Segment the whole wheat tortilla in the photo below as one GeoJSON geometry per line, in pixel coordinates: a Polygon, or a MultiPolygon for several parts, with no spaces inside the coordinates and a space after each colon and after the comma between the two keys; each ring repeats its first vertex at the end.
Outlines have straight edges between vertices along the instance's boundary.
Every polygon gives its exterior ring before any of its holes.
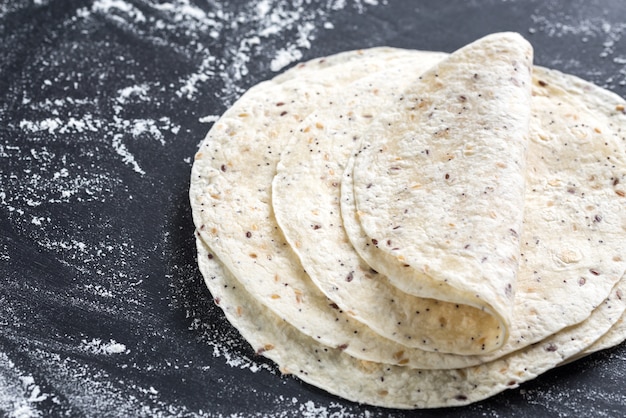
{"type": "Polygon", "coordinates": [[[315,107],[334,105],[332,100],[326,100],[337,87],[391,65],[394,60],[407,56],[409,52],[385,48],[342,54],[342,59],[316,60],[303,67],[295,67],[291,72],[306,71],[297,77],[282,76],[283,83],[271,81],[254,86],[232,106],[212,128],[196,155],[191,177],[190,198],[194,222],[203,240],[246,290],[278,316],[283,318],[303,333],[330,347],[338,347],[359,359],[417,367],[433,367],[446,361],[441,355],[426,356],[422,350],[416,350],[382,337],[354,318],[351,312],[341,310],[312,283],[276,223],[271,205],[271,184],[282,149],[286,146],[292,133],[315,107]],[[314,66],[320,67],[315,71],[309,69],[314,66]]]}
{"type": "MultiPolygon", "coordinates": [[[[578,308],[574,298],[585,292],[580,291],[567,303],[552,308],[539,286],[529,285],[526,292],[545,306],[547,317],[565,316],[562,306],[574,311],[584,322],[571,326],[531,347],[514,353],[501,360],[465,370],[417,370],[412,368],[454,367],[485,361],[488,357],[460,356],[422,351],[383,338],[367,326],[355,320],[354,312],[344,311],[311,282],[275,221],[269,185],[275,173],[278,160],[293,134],[314,111],[343,104],[334,102],[335,92],[372,73],[409,58],[416,52],[374,48],[313,61],[289,71],[275,80],[255,87],[228,111],[207,136],[194,164],[190,194],[198,234],[199,263],[211,292],[234,324],[259,352],[275,360],[283,371],[293,371],[305,380],[346,398],[373,404],[411,408],[464,404],[495,393],[556,365],[584,350],[620,317],[609,306],[622,306],[619,288],[607,303],[603,303],[622,266],[618,255],[600,262],[611,266],[610,270],[585,269],[592,259],[581,253],[587,247],[563,248],[572,229],[580,227],[585,214],[567,213],[568,227],[553,229],[564,233],[563,237],[545,245],[522,243],[522,249],[534,255],[547,251],[546,265],[553,264],[569,275],[568,284],[560,287],[561,296],[577,286],[591,294],[578,308]],[[505,383],[501,373],[511,363],[520,367],[523,362],[530,364],[530,372],[516,371],[521,375],[505,383]],[[595,303],[613,314],[599,321],[596,311],[589,317],[595,303]],[[388,387],[366,379],[362,374],[395,382],[388,387]],[[584,331],[584,342],[569,332],[575,329],[584,331]],[[448,388],[441,394],[430,393],[436,385],[448,388]],[[410,388],[426,390],[425,394],[406,393],[410,388]],[[480,388],[468,395],[464,394],[473,384],[480,388]],[[477,383],[482,378],[488,389],[477,383]],[[545,346],[545,353],[534,348],[545,346]]],[[[596,141],[577,150],[589,151],[589,160],[612,156],[616,149],[623,159],[623,140],[618,135],[609,135],[612,126],[623,125],[623,101],[603,90],[558,73],[550,73],[556,81],[535,80],[535,94],[555,96],[578,103],[585,97],[584,120],[602,121],[592,128],[573,124],[571,114],[563,125],[569,134],[583,137],[599,130],[608,137],[603,150],[596,141]]],[[[584,236],[590,239],[610,231],[617,238],[593,244],[603,248],[608,258],[623,230],[623,203],[608,197],[605,207],[598,197],[610,193],[622,198],[623,162],[619,158],[592,174],[596,191],[589,197],[585,188],[577,189],[581,197],[597,206],[599,219],[593,216],[594,228],[605,228],[584,236]],[[606,188],[607,170],[612,172],[611,187],[606,188]]],[[[550,144],[544,151],[558,160],[558,135],[548,136],[543,131],[542,145],[550,144]]],[[[540,165],[547,175],[557,175],[549,164],[540,165]]],[[[527,346],[522,333],[513,348],[527,346]]],[[[559,179],[550,179],[541,184],[556,187],[559,179]]],[[[548,218],[556,213],[549,209],[541,213],[548,218]]],[[[531,312],[531,317],[544,317],[544,312],[531,312]]],[[[541,126],[535,117],[530,128],[541,126]]],[[[614,335],[609,341],[620,341],[614,335]]]]}
{"type": "MultiPolygon", "coordinates": [[[[340,214],[340,189],[341,177],[356,140],[376,114],[395,96],[402,93],[402,73],[410,68],[417,76],[443,57],[439,54],[415,54],[408,59],[398,60],[391,69],[381,71],[359,80],[332,94],[332,99],[342,111],[321,108],[308,116],[294,132],[289,145],[282,154],[272,186],[272,203],[277,221],[291,246],[302,261],[304,269],[316,285],[343,310],[385,337],[409,347],[433,347],[442,352],[457,348],[451,336],[460,341],[462,334],[479,339],[480,328],[490,319],[490,315],[479,311],[477,321],[469,316],[476,313],[474,308],[460,307],[435,300],[412,297],[389,285],[386,278],[380,276],[361,260],[346,237],[340,214]],[[450,326],[443,331],[439,319],[445,316],[450,318],[450,326]],[[416,320],[414,312],[418,308],[422,314],[416,320]],[[437,341],[429,346],[423,341],[437,341]],[[433,333],[442,333],[440,338],[433,333]]],[[[457,367],[481,361],[478,357],[450,357],[449,367],[457,367]]],[[[442,356],[420,354],[424,361],[420,368],[439,366],[442,356]]],[[[407,365],[416,365],[410,352],[405,352],[401,358],[407,365]]]]}
{"type": "MultiPolygon", "coordinates": [[[[508,286],[498,284],[498,291],[507,299],[499,301],[500,313],[496,318],[487,305],[475,303],[475,295],[489,298],[477,287],[469,290],[470,297],[464,297],[436,284],[429,287],[429,291],[417,296],[432,297],[436,299],[408,298],[400,291],[387,286],[387,279],[373,278],[370,266],[379,272],[385,271],[377,265],[360,263],[344,234],[339,215],[339,186],[342,172],[355,140],[363,135],[376,137],[376,146],[389,147],[379,132],[371,132],[377,125],[389,130],[391,118],[396,125],[415,116],[413,109],[419,109],[411,99],[421,94],[410,90],[414,86],[431,86],[423,72],[435,62],[436,56],[417,52],[413,61],[398,63],[398,67],[358,81],[334,94],[333,102],[343,101],[340,113],[334,108],[317,110],[294,134],[290,146],[283,154],[273,185],[273,204],[278,222],[311,277],[329,298],[386,337],[407,345],[434,351],[473,354],[489,352],[502,343],[509,327],[507,319],[514,288],[508,281],[514,282],[517,261],[509,258],[505,267],[514,266],[506,277],[508,286]],[[370,119],[381,114],[388,116],[387,120],[369,124],[370,119]],[[299,205],[292,205],[295,197],[299,205]]],[[[518,135],[517,141],[501,140],[506,144],[514,144],[518,160],[523,158],[527,137],[530,102],[530,45],[518,35],[501,34],[485,38],[455,53],[428,72],[442,85],[441,89],[458,101],[459,87],[466,96],[458,108],[471,107],[473,99],[468,93],[490,77],[473,77],[478,69],[467,64],[473,62],[481,70],[486,64],[492,72],[505,72],[506,84],[496,76],[491,83],[498,85],[500,98],[491,106],[502,112],[502,101],[516,101],[515,105],[525,109],[509,129],[518,135]],[[525,65],[520,79],[509,80],[511,72],[525,65]],[[470,78],[472,86],[459,86],[459,74],[470,78]],[[459,62],[464,64],[458,71],[451,71],[459,62]],[[485,51],[492,51],[492,56],[485,56],[485,51]]],[[[512,243],[510,229],[521,229],[521,208],[517,212],[509,210],[505,239],[512,244],[511,252],[519,253],[519,242],[512,243]]],[[[514,193],[515,189],[523,187],[522,167],[513,165],[517,184],[505,184],[508,193],[519,194],[510,204],[517,209],[522,207],[523,193],[514,193]]],[[[381,182],[386,180],[402,188],[397,180],[402,162],[393,154],[392,159],[396,169],[392,174],[370,173],[381,182]]],[[[489,117],[504,119],[502,115],[489,115],[483,107],[473,106],[482,125],[480,133],[489,117]]],[[[496,285],[488,278],[481,277],[487,290],[496,285]]],[[[483,271],[498,270],[491,265],[483,266],[483,271]]],[[[494,120],[489,122],[504,124],[510,120],[494,120]]],[[[485,226],[492,227],[494,222],[490,217],[485,226]]],[[[437,144],[431,144],[433,155],[437,150],[437,144]]],[[[379,201],[375,207],[379,209],[385,204],[379,201]]],[[[430,92],[423,95],[433,102],[430,92]]],[[[402,262],[399,267],[406,271],[406,265],[402,262]]],[[[455,112],[449,114],[455,119],[459,117],[455,112]]],[[[496,149],[494,153],[510,155],[496,149]]],[[[431,219],[420,214],[425,222],[431,219]]],[[[411,140],[417,131],[411,130],[411,140]]]]}
{"type": "MultiPolygon", "coordinates": [[[[597,306],[624,272],[624,244],[623,233],[626,223],[622,187],[626,165],[623,160],[625,142],[620,135],[611,132],[614,126],[623,126],[626,121],[621,111],[621,98],[574,77],[542,68],[534,67],[533,114],[528,151],[525,220],[521,238],[522,252],[510,339],[505,346],[485,358],[490,359],[518,349],[585,319],[590,311],[597,306]],[[565,165],[559,162],[566,158],[575,160],[585,155],[590,168],[581,171],[580,165],[565,165]],[[615,162],[609,165],[601,163],[608,158],[615,162]],[[601,161],[593,167],[590,161],[601,161]],[[554,222],[556,213],[562,216],[554,222]],[[579,106],[583,99],[587,105],[579,106]]],[[[347,189],[342,201],[344,226],[356,250],[371,264],[370,259],[377,256],[354,215],[356,210],[350,197],[351,171],[348,167],[341,187],[347,189]]]]}
{"type": "Polygon", "coordinates": [[[360,225],[374,251],[385,255],[367,260],[374,269],[387,275],[392,283],[406,293],[474,307],[476,312],[489,312],[493,318],[480,318],[485,325],[481,338],[466,338],[468,353],[487,353],[501,346],[507,337],[516,283],[524,201],[524,167],[529,125],[532,48],[519,34],[507,33],[487,36],[462,48],[432,67],[406,89],[398,99],[388,104],[390,111],[382,112],[364,134],[359,150],[355,153],[352,177],[355,206],[360,225]]]}
{"type": "MultiPolygon", "coordinates": [[[[377,109],[389,108],[390,104],[379,105],[382,95],[398,89],[400,82],[390,74],[419,67],[429,53],[415,52],[415,62],[405,69],[392,69],[353,83],[344,93],[351,98],[343,102],[344,112],[318,110],[302,123],[283,153],[273,185],[273,201],[277,219],[288,240],[301,259],[307,272],[331,300],[381,334],[410,346],[415,339],[416,316],[407,315],[419,310],[420,321],[433,311],[429,305],[416,305],[416,299],[399,293],[389,286],[386,278],[373,272],[355,253],[344,231],[344,225],[350,232],[351,220],[341,223],[337,185],[342,183],[338,173],[343,170],[351,144],[368,126],[377,109]],[[367,101],[360,99],[365,95],[372,98],[367,101]]],[[[525,263],[520,287],[514,306],[514,317],[521,319],[513,322],[510,343],[490,355],[478,357],[418,357],[428,364],[413,367],[430,368],[458,367],[496,358],[547,337],[563,328],[582,321],[606,295],[623,269],[623,264],[614,265],[615,273],[586,282],[594,266],[578,265],[578,273],[540,262],[545,256],[538,254],[525,263]],[[532,271],[542,270],[543,277],[539,283],[532,271]],[[581,276],[576,280],[568,280],[573,273],[581,276]],[[571,303],[572,297],[581,303],[571,303]]],[[[537,68],[535,80],[535,101],[546,118],[564,100],[581,100],[559,91],[542,100],[548,82],[553,90],[560,86],[575,85],[581,82],[572,77],[537,68]]],[[[534,202],[534,216],[553,200],[565,210],[571,210],[570,192],[562,189],[567,199],[551,197],[544,201],[534,202]]],[[[549,132],[533,123],[533,155],[542,155],[547,151],[539,147],[549,132]]],[[[534,251],[528,242],[545,241],[543,228],[528,234],[524,241],[528,251],[534,251]]],[[[569,241],[569,248],[584,248],[590,237],[582,235],[569,241]]],[[[611,199],[603,200],[602,192],[594,194],[606,211],[619,195],[614,193],[611,199]]],[[[610,236],[612,228],[610,223],[591,232],[597,237],[610,236]]],[[[614,106],[615,96],[601,97],[602,113],[614,106]]],[[[580,174],[577,166],[558,173],[561,177],[577,178],[580,174]]],[[[416,365],[412,352],[404,351],[402,358],[408,365],[416,365]]],[[[539,163],[543,171],[554,162],[539,159],[532,168],[536,171],[539,163]]],[[[619,232],[613,243],[614,255],[621,253],[619,232]]],[[[572,142],[567,127],[559,127],[563,140],[572,142]]],[[[553,243],[538,250],[556,252],[560,243],[553,243]]],[[[548,229],[547,233],[560,237],[568,231],[548,229]]],[[[369,247],[366,240],[361,240],[361,245],[354,245],[364,251],[369,247]]],[[[531,189],[544,179],[535,176],[531,189]]],[[[589,154],[588,148],[573,151],[589,154]]],[[[565,257],[570,250],[566,248],[560,256],[565,257]]],[[[582,83],[581,88],[587,90],[591,87],[582,83]]],[[[543,114],[537,109],[535,119],[543,114]]],[[[349,178],[342,184],[349,185],[349,178]]],[[[334,100],[339,101],[337,93],[334,100]]]]}
{"type": "Polygon", "coordinates": [[[607,332],[626,310],[626,299],[616,295],[626,293],[626,281],[621,280],[608,299],[594,310],[587,320],[545,340],[495,361],[468,368],[444,370],[422,370],[360,360],[349,355],[339,348],[328,347],[301,333],[287,322],[273,314],[242,288],[239,282],[218,260],[198,235],[197,240],[198,262],[206,283],[216,302],[224,311],[228,319],[239,331],[257,353],[273,360],[284,374],[292,374],[307,382],[346,399],[367,404],[392,408],[432,408],[464,405],[484,399],[507,389],[511,389],[562,363],[591,345],[597,336],[607,332]]]}

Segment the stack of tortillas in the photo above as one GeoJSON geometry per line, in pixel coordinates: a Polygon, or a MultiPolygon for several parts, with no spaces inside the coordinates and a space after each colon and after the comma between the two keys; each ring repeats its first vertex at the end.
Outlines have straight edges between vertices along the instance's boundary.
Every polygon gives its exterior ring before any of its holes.
{"type": "Polygon", "coordinates": [[[342,397],[362,403],[399,408],[427,408],[467,404],[511,388],[565,362],[622,342],[626,337],[623,317],[626,304],[626,131],[625,102],[616,95],[570,75],[532,65],[532,47],[518,34],[504,33],[487,36],[451,54],[382,48],[348,52],[302,64],[250,89],[214,125],[197,154],[192,172],[190,193],[195,225],[200,269],[216,302],[257,352],[274,360],[283,371],[342,397]]]}

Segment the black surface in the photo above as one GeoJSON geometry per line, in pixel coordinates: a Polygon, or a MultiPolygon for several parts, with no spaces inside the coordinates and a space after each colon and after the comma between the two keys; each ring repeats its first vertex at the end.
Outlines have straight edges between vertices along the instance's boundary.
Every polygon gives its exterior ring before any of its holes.
{"type": "Polygon", "coordinates": [[[550,372],[518,388],[466,408],[431,411],[391,411],[348,403],[289,377],[282,377],[271,363],[253,354],[214,305],[196,267],[192,225],[187,196],[192,156],[211,124],[199,122],[202,117],[221,114],[246,88],[272,76],[271,61],[283,47],[303,53],[303,60],[344,50],[381,45],[451,51],[487,33],[505,30],[519,31],[535,46],[535,63],[567,71],[626,96],[626,1],[588,1],[327,1],[295,2],[276,0],[242,2],[185,1],[159,2],[125,0],[71,1],[0,1],[0,415],[19,416],[405,416],[431,417],[438,416],[623,416],[626,399],[626,346],[622,346],[550,372]]]}

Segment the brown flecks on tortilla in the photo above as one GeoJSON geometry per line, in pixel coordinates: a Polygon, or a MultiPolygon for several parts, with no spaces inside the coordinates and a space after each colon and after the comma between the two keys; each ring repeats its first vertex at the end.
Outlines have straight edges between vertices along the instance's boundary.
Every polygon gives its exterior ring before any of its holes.
{"type": "MultiPolygon", "coordinates": [[[[514,295],[512,283],[508,283],[505,288],[505,293],[506,297],[510,298],[514,295]]],[[[458,305],[457,306],[458,308],[458,305]]]]}
{"type": "Polygon", "coordinates": [[[261,355],[267,351],[273,350],[275,347],[273,344],[269,343],[268,343],[258,349],[257,349],[256,353],[257,355],[261,355]]]}
{"type": "Polygon", "coordinates": [[[558,348],[555,344],[551,343],[545,347],[545,348],[546,351],[550,352],[554,352],[558,350],[558,348]]]}

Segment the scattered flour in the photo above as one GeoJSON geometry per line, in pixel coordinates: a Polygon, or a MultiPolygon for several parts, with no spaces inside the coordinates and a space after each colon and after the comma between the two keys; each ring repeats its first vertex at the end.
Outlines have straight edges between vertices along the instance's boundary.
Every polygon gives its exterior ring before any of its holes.
{"type": "MultiPolygon", "coordinates": [[[[623,44],[622,40],[626,34],[626,23],[620,22],[616,23],[609,21],[609,17],[595,17],[591,18],[565,15],[550,9],[547,3],[530,16],[533,25],[528,30],[530,34],[542,33],[548,36],[557,38],[570,37],[578,38],[580,42],[588,47],[592,40],[599,40],[599,47],[595,52],[599,58],[606,59],[614,55],[617,46],[623,44]]],[[[598,80],[593,69],[587,69],[586,78],[606,88],[626,85],[626,59],[622,56],[612,58],[613,63],[622,66],[617,72],[617,76],[611,76],[603,80],[598,80]]],[[[581,65],[576,59],[565,63],[556,58],[554,64],[562,64],[566,70],[575,70],[580,69],[581,65]]]]}
{"type": "Polygon", "coordinates": [[[300,60],[302,57],[302,53],[297,47],[292,45],[291,47],[281,49],[277,51],[276,56],[271,60],[270,67],[272,71],[277,72],[291,63],[300,60]]]}
{"type": "Polygon", "coordinates": [[[107,343],[98,338],[94,338],[90,340],[83,339],[81,342],[81,348],[89,352],[96,354],[112,355],[115,354],[129,353],[125,345],[117,342],[111,339],[107,343]]]}
{"type": "Polygon", "coordinates": [[[11,258],[8,245],[3,243],[0,243],[0,261],[9,261],[11,258]]]}
{"type": "MultiPolygon", "coordinates": [[[[70,134],[97,133],[108,139],[109,145],[122,161],[141,177],[147,173],[130,149],[129,138],[150,137],[165,146],[167,139],[180,132],[181,126],[166,115],[151,115],[152,118],[128,118],[125,111],[127,107],[150,102],[153,90],[162,93],[173,88],[177,97],[192,100],[207,91],[214,91],[212,85],[217,79],[224,85],[215,93],[226,107],[239,96],[249,84],[243,81],[249,75],[251,65],[276,72],[303,57],[303,51],[310,48],[320,30],[329,30],[335,27],[329,20],[334,12],[351,7],[362,13],[369,7],[380,5],[377,0],[331,1],[317,7],[311,7],[308,1],[264,0],[241,7],[234,7],[215,2],[205,9],[186,0],[154,3],[147,2],[140,8],[130,1],[120,0],[96,0],[90,7],[78,9],[74,19],[77,25],[94,20],[106,20],[134,36],[143,37],[156,44],[167,42],[172,33],[185,33],[185,45],[178,45],[170,39],[181,52],[197,63],[196,69],[180,77],[177,85],[164,87],[155,82],[142,82],[119,89],[113,98],[115,118],[111,119],[95,112],[69,116],[67,110],[81,104],[97,108],[97,100],[81,99],[82,103],[70,96],[53,100],[47,99],[37,102],[25,95],[23,103],[32,109],[49,115],[39,119],[25,118],[19,122],[19,128],[26,134],[44,134],[55,137],[70,134]],[[219,44],[223,52],[219,57],[211,52],[212,44],[219,44]]],[[[43,86],[54,86],[57,80],[44,79],[43,86]]]]}
{"type": "Polygon", "coordinates": [[[149,100],[149,91],[150,89],[147,83],[142,84],[129,86],[122,89],[118,90],[118,94],[116,99],[121,105],[125,104],[129,102],[133,96],[143,101],[149,100]]]}
{"type": "Polygon", "coordinates": [[[200,118],[199,117],[199,122],[204,123],[213,123],[220,119],[220,115],[208,115],[200,118]]]}
{"type": "Polygon", "coordinates": [[[38,404],[47,400],[58,401],[54,395],[43,392],[41,388],[32,376],[21,371],[4,353],[0,352],[0,412],[4,411],[9,418],[31,418],[44,416],[38,408],[38,404]]]}
{"type": "MultiPolygon", "coordinates": [[[[33,67],[45,77],[24,79],[25,88],[19,92],[20,113],[5,126],[13,135],[0,143],[0,208],[23,238],[34,244],[42,259],[41,270],[52,259],[65,268],[67,287],[29,285],[34,297],[84,312],[100,312],[103,318],[128,316],[129,326],[138,320],[135,310],[144,307],[146,280],[141,265],[155,249],[137,249],[131,229],[110,215],[97,213],[102,205],[137,199],[128,189],[142,183],[148,191],[160,175],[137,151],[144,148],[165,156],[180,145],[179,136],[189,133],[185,109],[195,109],[193,102],[218,103],[214,113],[194,119],[200,123],[215,123],[218,115],[251,85],[304,57],[322,31],[334,30],[333,15],[342,11],[361,13],[386,2],[367,0],[327,0],[314,6],[310,0],[265,0],[235,4],[228,2],[97,0],[73,10],[57,28],[48,28],[60,55],[44,46],[33,60],[33,67]],[[125,47],[136,42],[171,53],[172,68],[146,68],[125,47]],[[113,36],[94,48],[84,44],[100,27],[113,36]],[[84,66],[86,52],[90,62],[84,66]]],[[[145,373],[172,373],[197,366],[170,359],[139,365],[132,359],[145,349],[109,336],[100,338],[88,335],[74,342],[50,329],[50,341],[33,341],[19,333],[19,323],[10,339],[28,345],[28,357],[38,374],[46,378],[45,384],[38,381],[37,374],[24,371],[0,350],[0,415],[23,418],[54,414],[71,416],[89,414],[124,416],[183,417],[206,416],[206,411],[192,410],[172,398],[165,400],[158,386],[111,379],[100,363],[106,357],[108,366],[145,373]]],[[[278,374],[269,361],[242,353],[242,342],[234,330],[226,333],[206,321],[206,315],[188,309],[189,330],[200,335],[210,354],[230,367],[257,373],[278,374]]],[[[0,18],[25,10],[50,7],[50,0],[23,1],[0,5],[0,18]]],[[[295,410],[311,416],[313,410],[327,416],[341,409],[327,410],[310,402],[290,405],[277,416],[289,417],[295,410]]],[[[15,253],[11,245],[0,241],[0,261],[12,261],[15,253]]],[[[197,275],[196,265],[188,265],[185,270],[166,275],[166,280],[197,275]]],[[[185,309],[189,302],[175,291],[168,297],[180,299],[174,309],[185,309]]],[[[167,338],[167,330],[152,330],[156,339],[167,338]]],[[[14,278],[16,289],[22,286],[20,277],[14,278]]],[[[31,321],[31,311],[22,319],[31,321]]]]}
{"type": "MultiPolygon", "coordinates": [[[[145,297],[142,283],[156,278],[143,276],[141,265],[149,256],[135,245],[131,232],[110,227],[116,219],[72,213],[60,220],[62,211],[78,207],[88,212],[108,203],[116,193],[130,200],[138,198],[127,193],[128,175],[148,189],[154,187],[152,167],[138,155],[138,149],[149,148],[166,156],[177,144],[189,120],[179,108],[198,101],[219,103],[224,110],[251,85],[305,57],[319,35],[336,27],[334,17],[343,11],[362,13],[387,4],[381,0],[325,0],[314,6],[310,0],[268,0],[237,2],[175,0],[163,1],[97,0],[77,9],[56,31],[74,28],[74,33],[88,33],[100,27],[113,27],[120,39],[139,40],[158,50],[164,46],[181,64],[164,77],[140,66],[121,50],[102,57],[95,67],[78,67],[82,57],[77,49],[76,53],[75,73],[62,73],[36,81],[38,94],[26,90],[20,98],[20,118],[7,123],[15,137],[0,143],[0,209],[21,235],[35,243],[43,254],[59,260],[74,277],[62,296],[40,289],[28,288],[39,298],[58,298],[62,303],[80,310],[99,310],[107,316],[121,315],[118,308],[141,306],[145,297]],[[109,70],[103,63],[134,68],[119,84],[108,85],[109,70]],[[85,223],[59,224],[77,215],[86,216],[85,223]],[[94,90],[84,80],[105,80],[94,90]],[[84,71],[93,71],[99,77],[87,77],[84,71]],[[171,97],[171,103],[161,103],[163,97],[171,97]],[[45,211],[51,205],[64,210],[45,211]]],[[[0,415],[22,418],[46,416],[49,408],[58,408],[63,399],[72,399],[72,407],[63,411],[68,417],[98,412],[103,416],[206,417],[211,411],[193,410],[176,400],[163,400],[160,389],[131,380],[113,381],[94,359],[112,359],[119,368],[142,372],[174,371],[196,365],[180,365],[174,360],[140,366],[132,362],[139,349],[131,342],[122,343],[110,337],[97,338],[90,335],[49,351],[45,346],[28,353],[48,382],[44,382],[0,351],[0,415]]],[[[599,38],[598,58],[607,59],[620,68],[614,77],[604,81],[606,85],[626,84],[626,55],[617,53],[623,40],[626,24],[608,22],[608,18],[574,19],[558,13],[539,10],[531,16],[530,33],[542,33],[552,37],[577,36],[583,44],[599,38]]],[[[267,361],[241,353],[242,340],[214,326],[180,300],[175,309],[184,309],[190,330],[209,347],[207,353],[232,368],[272,374],[280,373],[267,361]]],[[[276,412],[276,417],[329,417],[384,416],[377,413],[346,407],[334,402],[329,405],[278,395],[278,400],[285,408],[276,412]]],[[[4,2],[0,7],[0,19],[25,9],[51,7],[50,0],[4,2]]],[[[565,395],[525,393],[525,399],[543,405],[556,400],[575,403],[565,395]]],[[[0,262],[11,261],[15,253],[12,243],[0,242],[0,262]]],[[[176,271],[166,280],[197,275],[194,265],[186,271],[176,271]]],[[[219,115],[211,114],[190,119],[207,124],[217,122],[219,115]]],[[[42,66],[55,66],[55,57],[39,61],[42,66]]],[[[165,330],[153,331],[156,338],[168,338],[165,330]]],[[[184,298],[174,290],[172,298],[184,298]]],[[[0,323],[8,329],[6,317],[0,323]]]]}

